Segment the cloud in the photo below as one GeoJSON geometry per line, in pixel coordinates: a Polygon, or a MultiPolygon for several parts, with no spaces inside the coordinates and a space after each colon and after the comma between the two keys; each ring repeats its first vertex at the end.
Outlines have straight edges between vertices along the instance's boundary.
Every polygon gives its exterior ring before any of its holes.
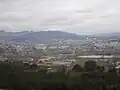
{"type": "Polygon", "coordinates": [[[64,31],[79,33],[82,32],[88,33],[89,32],[95,33],[100,32],[115,32],[120,31],[119,22],[120,24],[120,7],[119,5],[120,1],[118,0],[0,0],[0,29],[3,29],[13,31],[17,31],[29,29],[37,30],[52,29],[60,29],[64,31]]]}

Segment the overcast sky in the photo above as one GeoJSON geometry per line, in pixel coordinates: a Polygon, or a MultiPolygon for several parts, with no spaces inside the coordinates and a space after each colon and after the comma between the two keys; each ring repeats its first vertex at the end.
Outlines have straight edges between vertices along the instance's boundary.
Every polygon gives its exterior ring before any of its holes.
{"type": "Polygon", "coordinates": [[[0,29],[2,30],[11,31],[15,31],[34,30],[38,31],[41,30],[59,30],[77,33],[92,33],[115,32],[119,32],[120,30],[120,0],[0,0],[0,29]]]}

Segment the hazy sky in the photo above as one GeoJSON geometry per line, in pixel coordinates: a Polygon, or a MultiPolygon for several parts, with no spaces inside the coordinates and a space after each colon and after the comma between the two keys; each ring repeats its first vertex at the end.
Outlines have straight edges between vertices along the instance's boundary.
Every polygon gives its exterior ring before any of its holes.
{"type": "Polygon", "coordinates": [[[112,32],[116,32],[120,31],[120,0],[0,0],[0,29],[3,29],[9,31],[14,31],[33,30],[37,30],[35,31],[42,30],[60,30],[77,33],[90,33],[94,32],[95,33],[112,32]]]}

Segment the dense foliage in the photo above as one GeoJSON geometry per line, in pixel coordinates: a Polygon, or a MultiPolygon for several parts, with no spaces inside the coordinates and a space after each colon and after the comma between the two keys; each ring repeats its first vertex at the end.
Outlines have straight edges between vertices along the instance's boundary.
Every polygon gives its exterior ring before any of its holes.
{"type": "MultiPolygon", "coordinates": [[[[50,73],[40,72],[25,72],[24,69],[25,67],[21,64],[16,64],[0,63],[0,88],[5,88],[15,90],[120,90],[120,78],[116,73],[114,70],[109,70],[109,72],[104,72],[100,70],[97,71],[99,72],[92,72],[94,71],[89,72],[85,72],[83,69],[85,68],[83,68],[78,65],[75,66],[72,71],[67,74],[66,74],[63,72],[50,73]],[[75,75],[72,75],[73,74],[75,75]]],[[[100,68],[99,66],[98,68],[100,68]]]]}

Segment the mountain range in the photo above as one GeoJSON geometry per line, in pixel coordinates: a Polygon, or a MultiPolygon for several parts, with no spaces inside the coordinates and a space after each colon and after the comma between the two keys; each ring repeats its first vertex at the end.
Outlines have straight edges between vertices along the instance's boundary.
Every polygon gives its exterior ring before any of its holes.
{"type": "Polygon", "coordinates": [[[5,41],[10,41],[18,43],[28,43],[35,44],[39,43],[46,44],[53,42],[53,40],[57,39],[57,40],[59,39],[66,40],[70,39],[75,40],[83,40],[87,38],[87,37],[91,38],[95,38],[94,37],[98,39],[115,39],[119,40],[118,39],[120,40],[120,33],[110,33],[102,35],[97,35],[99,36],[93,35],[80,35],[72,33],[65,32],[61,31],[39,31],[37,32],[31,31],[15,32],[5,32],[4,30],[0,30],[0,41],[7,40],[5,41]]]}
{"type": "Polygon", "coordinates": [[[6,32],[2,30],[1,32],[0,30],[0,40],[4,40],[9,41],[20,43],[45,43],[43,44],[47,43],[51,43],[54,39],[64,39],[65,40],[70,39],[77,40],[81,38],[80,36],[76,34],[70,33],[59,31],[41,31],[37,32],[31,31],[15,32],[6,32]]]}

